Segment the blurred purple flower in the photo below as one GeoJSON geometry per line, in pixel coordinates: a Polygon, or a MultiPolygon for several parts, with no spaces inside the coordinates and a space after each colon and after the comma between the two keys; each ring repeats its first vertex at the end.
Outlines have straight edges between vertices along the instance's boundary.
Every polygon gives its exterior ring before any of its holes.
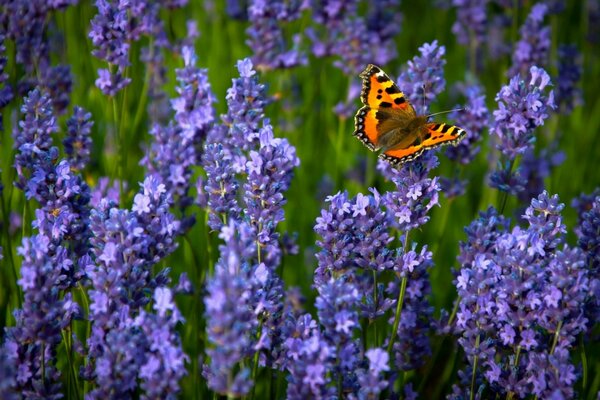
{"type": "Polygon", "coordinates": [[[253,383],[250,380],[250,370],[241,363],[254,354],[258,325],[252,301],[253,297],[252,266],[246,262],[256,251],[251,227],[244,223],[238,223],[230,220],[229,224],[223,227],[220,235],[226,242],[219,247],[220,257],[215,267],[215,273],[207,282],[207,294],[204,298],[208,340],[212,344],[206,352],[210,359],[210,364],[204,366],[203,376],[207,379],[209,388],[218,393],[234,396],[242,396],[247,395],[253,383]]]}
{"type": "Polygon", "coordinates": [[[73,169],[80,171],[84,169],[89,162],[92,143],[91,136],[91,129],[93,125],[91,118],[91,113],[85,111],[82,107],[75,106],[72,117],[67,122],[67,135],[63,141],[64,148],[70,165],[73,169]]]}
{"type": "Polygon", "coordinates": [[[483,45],[486,41],[488,25],[487,8],[489,0],[452,0],[452,4],[456,9],[457,17],[452,27],[452,31],[457,37],[458,43],[471,46],[478,48],[483,45]]]}
{"type": "Polygon", "coordinates": [[[383,372],[389,371],[389,355],[384,349],[377,348],[367,350],[365,355],[369,362],[369,366],[367,370],[359,369],[357,373],[360,387],[358,394],[359,399],[378,398],[383,390],[387,389],[388,383],[385,379],[382,379],[381,374],[383,372]]]}
{"type": "Polygon", "coordinates": [[[253,61],[258,70],[264,70],[282,68],[289,68],[306,63],[306,57],[298,48],[301,35],[294,35],[292,49],[286,43],[282,25],[295,20],[299,18],[302,4],[301,0],[280,1],[250,0],[248,8],[248,18],[251,23],[246,32],[248,38],[246,42],[253,52],[253,61]]]}
{"type": "Polygon", "coordinates": [[[316,323],[308,313],[294,320],[293,325],[287,337],[285,344],[288,362],[287,369],[289,373],[288,377],[287,398],[291,400],[303,400],[307,398],[335,398],[335,388],[330,385],[331,381],[328,371],[332,370],[331,358],[335,349],[323,337],[316,323]]]}
{"type": "Polygon", "coordinates": [[[549,54],[551,41],[550,37],[551,31],[550,27],[543,25],[545,17],[548,12],[548,6],[543,2],[534,4],[525,22],[520,31],[521,39],[516,43],[512,57],[512,66],[508,72],[508,76],[514,76],[518,74],[525,75],[533,67],[548,68],[549,64],[549,54]]]}
{"type": "Polygon", "coordinates": [[[471,163],[480,150],[479,144],[483,130],[489,125],[489,112],[485,103],[485,93],[482,86],[478,84],[468,85],[459,85],[459,90],[466,98],[466,105],[463,111],[453,113],[449,116],[455,123],[466,131],[466,137],[457,145],[446,148],[446,154],[450,159],[465,165],[471,163]]]}
{"type": "Polygon", "coordinates": [[[582,89],[578,86],[582,73],[582,58],[575,45],[561,45],[558,49],[558,73],[556,99],[558,103],[558,108],[561,114],[570,114],[574,107],[583,104],[583,96],[582,89]]]}
{"type": "Polygon", "coordinates": [[[578,240],[578,246],[584,251],[586,258],[586,264],[589,268],[591,300],[591,305],[587,313],[592,323],[591,326],[600,320],[600,215],[600,190],[596,189],[591,195],[583,195],[573,200],[572,205],[576,210],[578,215],[578,224],[575,230],[578,240]]]}

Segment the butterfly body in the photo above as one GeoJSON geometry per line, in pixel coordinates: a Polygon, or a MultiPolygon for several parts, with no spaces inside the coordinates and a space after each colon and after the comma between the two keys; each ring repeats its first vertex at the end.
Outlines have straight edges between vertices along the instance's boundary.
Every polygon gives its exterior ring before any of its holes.
{"type": "Polygon", "coordinates": [[[433,148],[447,144],[456,144],[464,137],[465,131],[455,126],[443,123],[428,122],[428,116],[422,115],[417,115],[413,107],[393,81],[377,66],[370,64],[360,75],[363,80],[361,99],[364,105],[356,114],[354,135],[361,140],[366,147],[373,151],[382,150],[380,157],[395,165],[414,160],[426,149],[433,148]]]}

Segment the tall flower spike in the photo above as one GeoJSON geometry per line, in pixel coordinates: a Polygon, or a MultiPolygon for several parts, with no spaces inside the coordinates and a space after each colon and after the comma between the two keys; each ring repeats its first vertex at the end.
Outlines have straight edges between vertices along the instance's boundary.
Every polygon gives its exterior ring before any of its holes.
{"type": "Polygon", "coordinates": [[[14,133],[14,147],[19,151],[15,157],[15,166],[17,173],[17,179],[16,186],[24,190],[27,183],[35,167],[35,163],[46,154],[48,153],[52,144],[51,134],[58,132],[58,128],[55,116],[53,114],[50,97],[36,88],[35,90],[31,91],[25,99],[21,109],[23,116],[23,120],[19,122],[19,130],[14,133]]]}
{"type": "Polygon", "coordinates": [[[578,86],[581,79],[582,71],[582,58],[575,45],[561,45],[558,49],[558,68],[557,91],[556,97],[558,101],[558,109],[561,114],[568,114],[572,111],[574,107],[581,105],[583,101],[582,89],[578,86]]]}
{"type": "MultiPolygon", "coordinates": [[[[184,61],[184,68],[176,70],[179,85],[176,89],[180,96],[171,100],[171,105],[175,114],[174,121],[165,126],[154,124],[150,132],[155,137],[140,164],[146,167],[148,171],[163,183],[169,195],[183,214],[193,200],[189,194],[192,178],[192,167],[199,164],[203,148],[208,132],[211,128],[214,120],[214,112],[212,104],[215,100],[207,77],[207,71],[196,67],[196,57],[192,47],[183,47],[181,51],[184,61]]],[[[184,228],[189,228],[194,221],[193,216],[183,219],[184,228]]]]}
{"type": "Polygon", "coordinates": [[[287,202],[284,196],[285,191],[289,188],[293,174],[293,169],[298,166],[300,162],[296,155],[294,147],[290,145],[287,139],[274,138],[271,125],[266,125],[260,131],[260,150],[250,152],[250,159],[247,163],[248,180],[244,185],[244,194],[243,199],[246,206],[243,213],[257,232],[257,242],[261,249],[265,249],[266,255],[264,262],[273,269],[279,265],[281,254],[278,243],[279,235],[276,231],[277,226],[284,220],[284,212],[283,207],[287,202]]]}
{"type": "Polygon", "coordinates": [[[60,373],[56,368],[56,352],[61,339],[61,331],[70,324],[72,319],[80,316],[80,309],[68,293],[61,299],[58,284],[64,271],[73,268],[73,263],[68,257],[66,249],[60,246],[52,248],[49,238],[40,234],[23,240],[22,246],[17,250],[24,259],[21,270],[21,278],[18,283],[24,292],[23,308],[15,312],[16,326],[7,329],[5,342],[3,346],[9,361],[14,367],[12,371],[15,377],[17,391],[33,397],[57,399],[61,397],[60,373]]]}
{"type": "Polygon", "coordinates": [[[204,367],[203,376],[207,379],[209,388],[218,393],[234,396],[244,396],[248,393],[252,385],[249,368],[240,364],[253,355],[258,324],[252,304],[253,295],[252,272],[252,265],[248,265],[246,261],[255,253],[255,245],[252,239],[252,230],[246,223],[238,223],[230,220],[229,224],[221,229],[220,237],[226,241],[220,248],[220,258],[215,267],[215,274],[207,281],[207,294],[204,300],[207,325],[208,342],[212,343],[206,354],[210,357],[210,363],[204,367]]]}
{"type": "Polygon", "coordinates": [[[488,212],[483,220],[474,222],[470,228],[469,241],[461,246],[460,261],[462,265],[455,282],[460,299],[455,331],[461,336],[458,340],[471,364],[478,366],[477,378],[486,381],[491,395],[505,396],[510,393],[523,397],[533,394],[544,398],[560,394],[564,399],[573,395],[574,367],[570,364],[568,354],[580,333],[587,329],[587,320],[584,315],[589,291],[589,273],[585,266],[584,255],[578,248],[572,249],[564,244],[564,228],[560,213],[564,206],[558,202],[558,196],[549,197],[545,192],[532,201],[525,214],[528,227],[515,227],[509,231],[506,222],[494,212],[488,212]],[[548,386],[542,382],[554,382],[548,386]]]}
{"type": "Polygon", "coordinates": [[[66,154],[71,167],[77,170],[83,170],[90,160],[90,156],[92,141],[90,136],[93,123],[91,120],[91,113],[85,111],[83,108],[76,106],[74,109],[73,115],[67,122],[67,135],[63,141],[66,154]]]}
{"type": "Polygon", "coordinates": [[[524,25],[520,29],[521,38],[516,44],[513,53],[512,60],[513,64],[508,73],[508,77],[518,74],[524,75],[534,66],[545,68],[549,67],[549,54],[551,41],[550,36],[550,27],[543,25],[544,19],[548,12],[548,7],[543,1],[533,5],[524,25]]]}
{"type": "Polygon", "coordinates": [[[419,49],[420,55],[415,57],[407,63],[407,67],[401,73],[397,82],[400,87],[416,109],[418,114],[426,114],[432,101],[444,90],[446,83],[444,76],[443,68],[446,63],[444,58],[445,52],[445,46],[439,46],[436,39],[432,42],[423,44],[419,49]]]}
{"type": "Polygon", "coordinates": [[[498,109],[493,112],[494,118],[490,132],[496,135],[500,142],[497,147],[507,159],[507,167],[493,172],[490,178],[490,185],[501,190],[516,193],[522,190],[525,183],[517,172],[511,171],[509,167],[511,162],[520,154],[532,149],[535,139],[533,133],[536,128],[544,124],[551,110],[556,108],[554,101],[554,94],[553,90],[547,91],[547,87],[551,85],[550,76],[543,69],[533,66],[530,70],[530,78],[526,81],[519,75],[515,75],[510,81],[509,85],[502,87],[496,97],[498,104],[498,109]],[[519,186],[514,184],[519,181],[519,186]]]}
{"type": "Polygon", "coordinates": [[[285,42],[282,24],[299,19],[302,4],[300,0],[295,0],[290,2],[282,1],[251,0],[248,9],[250,25],[246,31],[248,38],[246,42],[253,52],[253,61],[259,70],[283,68],[289,68],[306,63],[306,58],[302,52],[297,49],[300,35],[294,36],[292,48],[285,42]]]}

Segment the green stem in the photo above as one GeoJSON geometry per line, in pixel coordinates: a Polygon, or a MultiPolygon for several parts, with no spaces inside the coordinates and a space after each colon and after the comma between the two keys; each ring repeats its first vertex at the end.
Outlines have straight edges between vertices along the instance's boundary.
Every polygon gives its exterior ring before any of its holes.
{"type": "MultiPolygon", "coordinates": [[[[22,305],[21,300],[22,295],[20,287],[17,283],[18,281],[17,267],[14,260],[12,250],[12,245],[11,236],[9,230],[9,217],[7,209],[5,204],[4,197],[0,195],[0,199],[3,217],[5,223],[3,224],[5,237],[6,237],[6,253],[11,264],[12,282],[15,286],[16,302],[19,309],[20,309],[22,305]]],[[[24,224],[24,218],[23,220],[23,226],[24,224]]]]}
{"type": "Polygon", "coordinates": [[[399,294],[397,301],[397,305],[395,315],[392,332],[388,346],[387,351],[390,356],[390,360],[392,357],[392,350],[394,341],[397,334],[403,303],[403,301],[406,289],[408,279],[405,275],[402,279],[399,294]]]}
{"type": "MultiPolygon", "coordinates": [[[[260,350],[257,350],[254,355],[252,374],[252,379],[253,385],[251,395],[251,399],[255,399],[255,392],[257,384],[256,380],[258,371],[258,366],[260,350]]],[[[257,334],[257,340],[259,340],[261,336],[262,332],[262,322],[261,320],[257,334]]]]}
{"type": "MultiPolygon", "coordinates": [[[[378,287],[377,271],[373,269],[373,276],[374,284],[373,282],[374,290],[373,296],[374,298],[374,305],[376,310],[378,306],[378,287]]],[[[376,321],[373,321],[374,342],[376,347],[379,347],[378,330],[376,321]]]]}
{"type": "MultiPolygon", "coordinates": [[[[503,214],[507,202],[508,196],[508,191],[502,191],[501,194],[501,199],[499,209],[499,214],[503,214]]],[[[515,159],[512,159],[510,162],[507,176],[509,176],[509,178],[512,171],[515,163],[515,159]]]]}
{"type": "MultiPolygon", "coordinates": [[[[478,361],[478,356],[475,356],[474,359],[473,366],[471,383],[470,392],[470,400],[474,399],[475,384],[476,378],[476,373],[478,361]]],[[[480,337],[478,334],[476,340],[475,348],[478,348],[480,343],[480,337]]]]}

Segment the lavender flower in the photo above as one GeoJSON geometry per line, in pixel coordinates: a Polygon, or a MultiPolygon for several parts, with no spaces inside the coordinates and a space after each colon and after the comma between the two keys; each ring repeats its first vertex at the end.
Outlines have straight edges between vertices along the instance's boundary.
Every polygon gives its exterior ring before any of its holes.
{"type": "MultiPolygon", "coordinates": [[[[175,114],[174,118],[175,122],[165,126],[155,124],[150,133],[155,137],[145,156],[140,163],[146,167],[150,173],[163,182],[169,195],[176,203],[182,212],[194,201],[189,195],[190,183],[192,179],[192,167],[199,163],[203,144],[214,120],[212,104],[214,97],[207,79],[206,71],[195,67],[196,57],[192,48],[184,47],[182,51],[185,67],[176,71],[179,84],[176,91],[181,95],[171,101],[175,114]]],[[[183,221],[185,229],[193,224],[193,217],[183,221]]]]}
{"type": "Polygon", "coordinates": [[[21,109],[24,119],[19,122],[19,131],[14,133],[14,147],[19,151],[15,157],[15,166],[17,173],[17,179],[16,186],[24,190],[30,175],[33,171],[36,163],[39,158],[43,158],[45,153],[47,155],[52,143],[51,134],[58,131],[57,123],[52,111],[51,98],[46,94],[35,88],[25,99],[21,109]]]}
{"type": "Polygon", "coordinates": [[[229,218],[237,219],[240,209],[236,195],[239,185],[235,177],[231,157],[226,154],[221,144],[208,144],[205,149],[202,162],[207,175],[204,188],[207,198],[207,204],[209,212],[209,217],[208,224],[211,229],[216,231],[220,230],[222,226],[226,224],[229,218]]]}
{"type": "Polygon", "coordinates": [[[141,388],[145,393],[141,398],[150,399],[162,398],[169,399],[175,399],[180,389],[179,382],[186,373],[184,362],[189,359],[183,351],[180,339],[176,329],[177,324],[184,321],[174,302],[171,290],[166,287],[158,287],[154,290],[153,299],[153,308],[157,313],[147,313],[142,309],[132,324],[141,330],[147,340],[146,349],[146,361],[140,366],[139,376],[142,380],[141,388]]]}
{"type": "Polygon", "coordinates": [[[73,318],[79,317],[80,313],[79,306],[73,301],[70,292],[61,298],[58,286],[64,273],[74,267],[65,248],[51,246],[49,238],[42,234],[24,239],[18,253],[24,258],[21,270],[21,278],[18,282],[24,292],[23,308],[15,311],[16,326],[7,329],[5,342],[3,347],[9,361],[14,367],[12,374],[16,382],[15,389],[29,397],[52,398],[61,398],[60,372],[56,368],[56,352],[61,339],[61,330],[68,326],[73,318]]]}
{"type": "Polygon", "coordinates": [[[259,70],[282,68],[289,68],[306,63],[306,58],[297,48],[301,35],[295,35],[293,39],[295,47],[289,50],[284,38],[282,24],[296,20],[300,17],[301,1],[295,0],[290,2],[257,0],[251,0],[248,9],[248,14],[251,24],[246,31],[248,38],[247,43],[253,53],[253,61],[259,70]]]}
{"type": "Polygon", "coordinates": [[[468,241],[462,244],[459,259],[462,265],[455,282],[460,298],[456,329],[461,336],[459,340],[471,364],[477,363],[479,377],[487,381],[491,392],[501,396],[511,393],[523,397],[533,394],[546,398],[557,392],[564,398],[573,396],[574,369],[567,358],[579,332],[586,331],[587,321],[583,314],[589,289],[588,275],[582,252],[564,245],[564,227],[560,215],[563,205],[558,203],[558,196],[549,197],[545,192],[533,199],[523,218],[530,224],[527,228],[516,227],[508,231],[508,222],[491,210],[470,226],[468,241]]]}
{"type": "Polygon", "coordinates": [[[252,266],[245,261],[255,253],[255,247],[252,237],[252,230],[247,224],[241,223],[237,224],[231,220],[228,225],[222,228],[220,237],[225,240],[225,244],[220,246],[220,258],[215,267],[215,275],[208,280],[205,300],[208,340],[213,346],[206,351],[211,363],[205,366],[203,373],[211,389],[219,393],[234,396],[245,396],[253,385],[250,379],[250,370],[239,363],[253,355],[258,324],[252,302],[253,297],[252,266]],[[237,365],[239,369],[235,373],[237,365]]]}
{"type": "Polygon", "coordinates": [[[485,103],[485,94],[482,86],[478,84],[472,85],[460,85],[459,90],[465,95],[467,102],[464,111],[451,114],[451,118],[462,128],[467,132],[466,136],[458,145],[446,148],[446,154],[450,159],[465,165],[473,161],[473,160],[480,150],[478,143],[481,139],[481,135],[483,131],[488,125],[489,113],[485,103]]]}
{"type": "MultiPolygon", "coordinates": [[[[5,70],[8,59],[5,55],[6,50],[5,43],[6,36],[4,34],[0,34],[0,111],[10,103],[13,97],[13,93],[11,87],[7,83],[9,77],[5,70]]],[[[0,131],[4,130],[2,117],[2,113],[0,112],[0,131]]]]}
{"type": "Polygon", "coordinates": [[[162,29],[162,24],[158,18],[159,4],[152,2],[126,2],[110,0],[97,0],[96,5],[98,12],[92,20],[89,36],[96,48],[91,52],[94,56],[105,61],[111,66],[111,70],[103,69],[98,70],[99,77],[96,81],[96,86],[101,89],[103,93],[112,96],[130,83],[131,79],[124,76],[125,68],[130,65],[129,54],[131,43],[138,40],[142,34],[152,35],[160,38],[160,33],[162,29]]]}
{"type": "Polygon", "coordinates": [[[438,46],[437,39],[431,43],[426,43],[419,47],[420,56],[415,56],[412,60],[408,61],[407,66],[401,73],[397,82],[413,105],[419,114],[426,114],[432,101],[444,90],[446,82],[443,75],[443,68],[446,63],[444,58],[445,52],[445,46],[438,46]]]}
{"type": "Polygon", "coordinates": [[[507,158],[506,168],[493,172],[491,178],[491,186],[513,193],[523,190],[516,186],[517,181],[521,187],[525,183],[518,173],[514,173],[511,168],[516,156],[532,149],[535,138],[532,133],[536,127],[541,126],[548,117],[550,109],[555,109],[554,94],[552,90],[546,95],[545,90],[550,83],[550,77],[543,69],[533,66],[530,71],[531,78],[527,84],[519,75],[513,76],[508,86],[504,86],[497,95],[498,108],[494,113],[494,121],[492,125],[491,132],[497,135],[501,142],[496,146],[507,158]]]}
{"type": "Polygon", "coordinates": [[[335,389],[330,385],[331,381],[327,373],[332,368],[331,359],[334,350],[328,342],[324,340],[316,322],[312,318],[309,313],[296,319],[285,343],[289,362],[287,368],[289,372],[288,379],[287,398],[291,400],[300,400],[308,398],[330,398],[335,396],[335,389]]]}
{"type": "Polygon", "coordinates": [[[317,284],[318,295],[315,304],[319,320],[323,326],[322,335],[324,340],[333,350],[331,362],[335,365],[329,370],[333,382],[341,382],[342,391],[356,392],[358,388],[355,371],[359,361],[359,350],[361,346],[359,341],[353,339],[354,334],[360,327],[358,319],[359,315],[357,311],[361,297],[360,293],[356,284],[352,282],[352,278],[341,277],[317,284]]]}
{"type": "Polygon", "coordinates": [[[275,230],[278,224],[284,220],[283,206],[287,203],[283,194],[288,189],[291,182],[293,169],[299,165],[299,160],[296,156],[294,147],[290,145],[286,139],[274,138],[271,125],[267,125],[260,130],[260,150],[250,152],[250,159],[247,164],[248,179],[244,186],[244,201],[245,205],[244,214],[257,233],[257,245],[264,249],[269,257],[264,259],[266,264],[274,269],[279,263],[279,257],[278,234],[275,230]]]}
{"type": "Polygon", "coordinates": [[[237,68],[240,74],[239,78],[232,80],[232,86],[228,89],[226,98],[228,109],[227,114],[221,116],[223,125],[209,133],[207,143],[222,143],[224,147],[236,160],[234,164],[236,171],[241,171],[245,168],[246,158],[243,152],[256,148],[258,141],[258,132],[264,117],[264,108],[269,102],[267,97],[265,85],[259,83],[252,62],[248,59],[244,59],[237,62],[237,68]]]}
{"type": "Polygon", "coordinates": [[[575,230],[578,240],[578,246],[584,251],[586,258],[586,264],[589,269],[591,295],[592,299],[588,314],[592,323],[591,326],[600,319],[600,314],[598,311],[600,303],[600,280],[599,276],[600,264],[600,190],[596,190],[590,195],[583,195],[578,198],[574,199],[572,205],[577,209],[578,215],[578,224],[575,230]]]}
{"type": "Polygon", "coordinates": [[[581,57],[575,45],[561,45],[558,49],[558,68],[557,91],[556,96],[558,103],[558,108],[561,114],[568,114],[577,106],[583,104],[583,97],[581,88],[577,86],[582,74],[581,57]]]}
{"type": "Polygon", "coordinates": [[[525,75],[532,67],[537,66],[542,68],[547,67],[549,63],[550,37],[550,27],[543,26],[543,22],[545,17],[548,12],[548,6],[542,2],[533,5],[532,9],[520,31],[521,38],[515,46],[512,58],[513,65],[508,73],[509,77],[518,74],[525,75]]]}
{"type": "MultiPolygon", "coordinates": [[[[150,176],[145,179],[141,189],[134,197],[134,204],[131,211],[119,209],[106,200],[101,201],[100,206],[92,212],[91,221],[93,253],[95,261],[89,257],[81,261],[91,281],[93,289],[89,291],[92,331],[88,341],[89,350],[87,368],[81,372],[86,379],[96,379],[98,386],[91,394],[92,398],[130,394],[135,387],[135,376],[146,361],[147,350],[143,347],[146,337],[133,323],[133,313],[148,303],[147,290],[167,285],[166,270],[153,277],[150,269],[159,261],[175,250],[177,244],[173,239],[179,232],[179,223],[168,210],[170,201],[163,185],[150,176]]],[[[147,390],[156,390],[150,381],[147,390]]],[[[171,369],[176,375],[181,372],[171,369]]],[[[162,325],[168,326],[163,320],[162,325]]]]}
{"type": "Polygon", "coordinates": [[[71,167],[77,170],[83,170],[90,160],[90,156],[92,141],[90,136],[93,123],[91,120],[91,114],[87,112],[82,108],[75,106],[73,115],[67,122],[67,135],[63,141],[63,143],[68,160],[71,167]]]}
{"type": "Polygon", "coordinates": [[[452,27],[452,31],[456,36],[459,43],[463,45],[468,45],[478,49],[486,40],[488,26],[487,7],[489,0],[452,0],[452,5],[456,7],[457,19],[452,27]]]}
{"type": "Polygon", "coordinates": [[[438,177],[428,178],[429,172],[438,165],[437,157],[433,154],[426,154],[421,157],[419,162],[412,163],[406,167],[399,170],[394,168],[387,162],[379,161],[378,168],[382,174],[396,185],[396,190],[389,192],[385,194],[385,203],[394,218],[397,228],[403,232],[418,228],[426,223],[429,219],[428,213],[435,205],[439,205],[439,191],[441,190],[438,177]]]}
{"type": "Polygon", "coordinates": [[[369,362],[368,370],[359,370],[358,375],[358,380],[360,385],[360,389],[358,393],[360,399],[376,398],[380,396],[381,392],[387,388],[388,382],[381,378],[381,373],[384,372],[389,371],[389,356],[387,352],[379,348],[369,349],[365,354],[369,362]]]}

